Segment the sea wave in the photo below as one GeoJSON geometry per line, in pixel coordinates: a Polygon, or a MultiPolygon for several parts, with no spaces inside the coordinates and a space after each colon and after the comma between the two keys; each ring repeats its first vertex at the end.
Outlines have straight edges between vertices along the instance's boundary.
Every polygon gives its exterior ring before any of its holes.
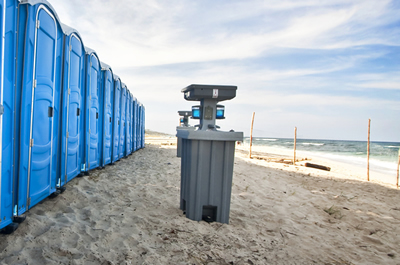
{"type": "Polygon", "coordinates": [[[384,146],[387,148],[400,148],[400,146],[384,146]]]}
{"type": "Polygon", "coordinates": [[[265,141],[277,141],[277,139],[258,139],[256,140],[265,141]]]}
{"type": "Polygon", "coordinates": [[[323,143],[301,143],[304,145],[309,145],[318,146],[322,146],[326,144],[323,143]]]}

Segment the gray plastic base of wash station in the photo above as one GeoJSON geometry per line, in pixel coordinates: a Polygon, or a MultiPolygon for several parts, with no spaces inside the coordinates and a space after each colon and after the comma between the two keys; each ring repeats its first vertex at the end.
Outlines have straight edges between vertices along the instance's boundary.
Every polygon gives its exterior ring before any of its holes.
{"type": "Polygon", "coordinates": [[[182,140],[181,175],[181,184],[180,209],[186,212],[186,217],[192,220],[199,221],[203,220],[208,221],[216,221],[222,223],[229,223],[230,206],[235,147],[235,141],[243,141],[243,132],[201,131],[188,131],[180,130],[177,134],[182,140]]]}
{"type": "MultiPolygon", "coordinates": [[[[178,137],[177,138],[177,157],[181,157],[182,149],[182,138],[178,137]]],[[[179,130],[193,130],[197,129],[195,127],[183,126],[177,126],[176,128],[177,132],[179,130]]]]}

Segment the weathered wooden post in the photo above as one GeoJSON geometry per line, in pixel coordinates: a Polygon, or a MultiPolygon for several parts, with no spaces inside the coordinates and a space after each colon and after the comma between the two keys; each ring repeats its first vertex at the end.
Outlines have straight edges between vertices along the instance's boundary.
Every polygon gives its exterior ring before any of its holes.
{"type": "Polygon", "coordinates": [[[296,159],[296,148],[297,132],[297,127],[295,127],[294,136],[294,152],[293,165],[295,165],[296,159]]]}
{"type": "Polygon", "coordinates": [[[253,126],[254,122],[255,112],[253,112],[252,117],[251,127],[250,138],[250,144],[249,155],[250,160],[251,158],[252,142],[253,126]]]}
{"type": "Polygon", "coordinates": [[[367,153],[367,180],[370,181],[369,170],[369,166],[370,150],[370,129],[371,119],[369,119],[368,122],[368,136],[367,153]]]}
{"type": "Polygon", "coordinates": [[[399,148],[398,158],[397,173],[397,181],[396,185],[398,189],[399,187],[399,175],[400,161],[400,150],[399,148]]]}

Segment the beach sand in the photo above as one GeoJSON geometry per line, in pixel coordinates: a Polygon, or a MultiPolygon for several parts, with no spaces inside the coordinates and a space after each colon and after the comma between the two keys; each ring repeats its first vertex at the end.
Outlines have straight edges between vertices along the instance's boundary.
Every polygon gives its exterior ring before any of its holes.
{"type": "Polygon", "coordinates": [[[147,136],[146,147],[104,169],[91,171],[89,176],[74,179],[66,185],[67,191],[53,199],[47,199],[29,211],[25,222],[12,235],[0,235],[0,264],[400,264],[400,192],[392,185],[361,180],[366,173],[357,173],[357,169],[347,170],[346,165],[337,165],[329,161],[323,161],[324,165],[332,167],[330,172],[305,167],[248,158],[244,147],[236,151],[231,201],[230,224],[198,222],[187,219],[179,208],[180,174],[180,158],[176,157],[176,138],[154,133],[147,136]]]}

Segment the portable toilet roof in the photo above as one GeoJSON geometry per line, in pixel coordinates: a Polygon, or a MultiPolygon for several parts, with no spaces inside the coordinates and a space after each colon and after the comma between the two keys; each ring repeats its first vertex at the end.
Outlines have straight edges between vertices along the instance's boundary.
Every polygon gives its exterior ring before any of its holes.
{"type": "Polygon", "coordinates": [[[125,83],[121,82],[121,87],[127,89],[128,89],[125,83]]]}
{"type": "Polygon", "coordinates": [[[56,18],[57,21],[61,23],[59,18],[58,15],[53,7],[48,1],[44,0],[20,0],[20,4],[28,4],[34,6],[32,5],[42,4],[46,5],[52,12],[56,18]]]}
{"type": "Polygon", "coordinates": [[[75,29],[63,23],[61,23],[61,27],[64,34],[65,35],[70,36],[68,35],[74,34],[78,36],[81,41],[82,41],[82,38],[79,32],[75,29]]]}
{"type": "Polygon", "coordinates": [[[96,51],[86,46],[84,46],[86,54],[92,54],[92,53],[96,54],[97,58],[98,57],[96,51]]]}
{"type": "Polygon", "coordinates": [[[107,64],[103,62],[100,62],[101,66],[101,70],[108,70],[112,72],[112,71],[111,67],[107,64]]]}

